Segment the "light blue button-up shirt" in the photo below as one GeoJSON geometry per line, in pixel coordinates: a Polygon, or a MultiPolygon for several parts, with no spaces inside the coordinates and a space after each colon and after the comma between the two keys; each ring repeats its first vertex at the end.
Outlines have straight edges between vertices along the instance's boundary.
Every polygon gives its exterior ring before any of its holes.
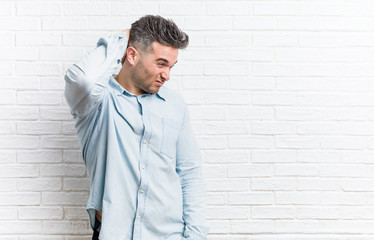
{"type": "Polygon", "coordinates": [[[103,212],[99,240],[172,240],[191,239],[195,240],[206,239],[209,228],[206,221],[206,187],[202,172],[202,162],[199,149],[191,130],[188,111],[185,102],[182,97],[164,86],[155,94],[145,94],[137,96],[124,89],[115,79],[113,74],[125,53],[127,45],[127,38],[124,31],[107,37],[100,38],[96,48],[87,53],[79,62],[69,67],[65,73],[65,97],[75,120],[77,133],[81,145],[83,158],[90,180],[91,186],[87,207],[91,228],[95,223],[95,209],[103,212]]]}

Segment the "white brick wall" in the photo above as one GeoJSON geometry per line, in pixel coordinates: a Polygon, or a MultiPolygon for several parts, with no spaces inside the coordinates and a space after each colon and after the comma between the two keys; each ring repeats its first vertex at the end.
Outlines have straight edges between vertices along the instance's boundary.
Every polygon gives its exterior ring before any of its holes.
{"type": "Polygon", "coordinates": [[[0,240],[90,240],[91,233],[85,208],[89,191],[89,181],[82,159],[73,121],[63,95],[65,69],[95,46],[99,37],[128,28],[133,21],[146,14],[158,14],[172,19],[191,36],[190,47],[180,52],[180,62],[175,68],[173,78],[166,85],[183,94],[189,105],[193,127],[204,157],[204,172],[208,188],[208,218],[211,228],[208,240],[374,240],[374,2],[370,0],[278,0],[134,1],[68,1],[60,0],[44,1],[5,0],[0,3],[0,240]]]}

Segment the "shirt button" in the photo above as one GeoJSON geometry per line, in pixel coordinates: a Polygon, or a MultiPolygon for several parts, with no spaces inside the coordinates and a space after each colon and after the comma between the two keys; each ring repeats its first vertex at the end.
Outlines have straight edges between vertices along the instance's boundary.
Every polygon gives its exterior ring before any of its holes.
{"type": "Polygon", "coordinates": [[[141,193],[144,193],[144,190],[140,190],[141,193]]]}
{"type": "Polygon", "coordinates": [[[137,219],[140,219],[140,217],[141,216],[137,215],[137,219]]]}
{"type": "Polygon", "coordinates": [[[146,144],[147,144],[147,140],[144,140],[143,143],[146,144]]]}
{"type": "Polygon", "coordinates": [[[142,164],[141,166],[143,170],[145,168],[146,167],[142,164]]]}

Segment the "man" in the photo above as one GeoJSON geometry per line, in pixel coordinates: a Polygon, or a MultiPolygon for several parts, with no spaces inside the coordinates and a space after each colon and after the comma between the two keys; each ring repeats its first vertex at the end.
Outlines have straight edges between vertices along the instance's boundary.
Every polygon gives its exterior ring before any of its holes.
{"type": "Polygon", "coordinates": [[[177,63],[178,50],[188,46],[188,35],[183,32],[171,21],[158,16],[147,15],[132,24],[130,31],[124,31],[98,40],[97,47],[84,56],[78,63],[72,65],[65,73],[65,97],[76,123],[76,127],[82,150],[82,155],[91,183],[90,194],[87,205],[87,210],[90,220],[90,224],[94,231],[93,239],[108,240],[177,240],[184,239],[199,240],[206,239],[209,228],[206,222],[206,210],[205,206],[206,188],[202,174],[201,159],[199,150],[191,130],[189,116],[185,101],[179,95],[163,86],[170,76],[170,70],[177,63]],[[121,61],[122,67],[117,76],[113,73],[121,61]]]}

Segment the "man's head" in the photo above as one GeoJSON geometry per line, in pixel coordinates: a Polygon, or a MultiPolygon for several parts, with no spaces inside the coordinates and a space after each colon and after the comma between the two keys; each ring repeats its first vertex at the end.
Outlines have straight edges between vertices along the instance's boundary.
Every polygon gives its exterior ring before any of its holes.
{"type": "Polygon", "coordinates": [[[130,31],[130,35],[126,55],[122,61],[125,65],[129,78],[130,87],[138,94],[147,93],[157,93],[159,89],[169,78],[171,69],[177,61],[178,49],[183,49],[187,47],[188,43],[188,35],[180,30],[173,21],[165,19],[159,16],[155,16],[147,15],[132,24],[130,31]]]}
{"type": "Polygon", "coordinates": [[[131,26],[130,33],[129,46],[134,46],[140,51],[149,53],[152,49],[152,42],[157,42],[165,46],[169,46],[178,49],[183,49],[187,47],[189,39],[188,35],[180,30],[176,24],[171,20],[164,19],[160,16],[147,15],[134,22],[131,26]]]}

